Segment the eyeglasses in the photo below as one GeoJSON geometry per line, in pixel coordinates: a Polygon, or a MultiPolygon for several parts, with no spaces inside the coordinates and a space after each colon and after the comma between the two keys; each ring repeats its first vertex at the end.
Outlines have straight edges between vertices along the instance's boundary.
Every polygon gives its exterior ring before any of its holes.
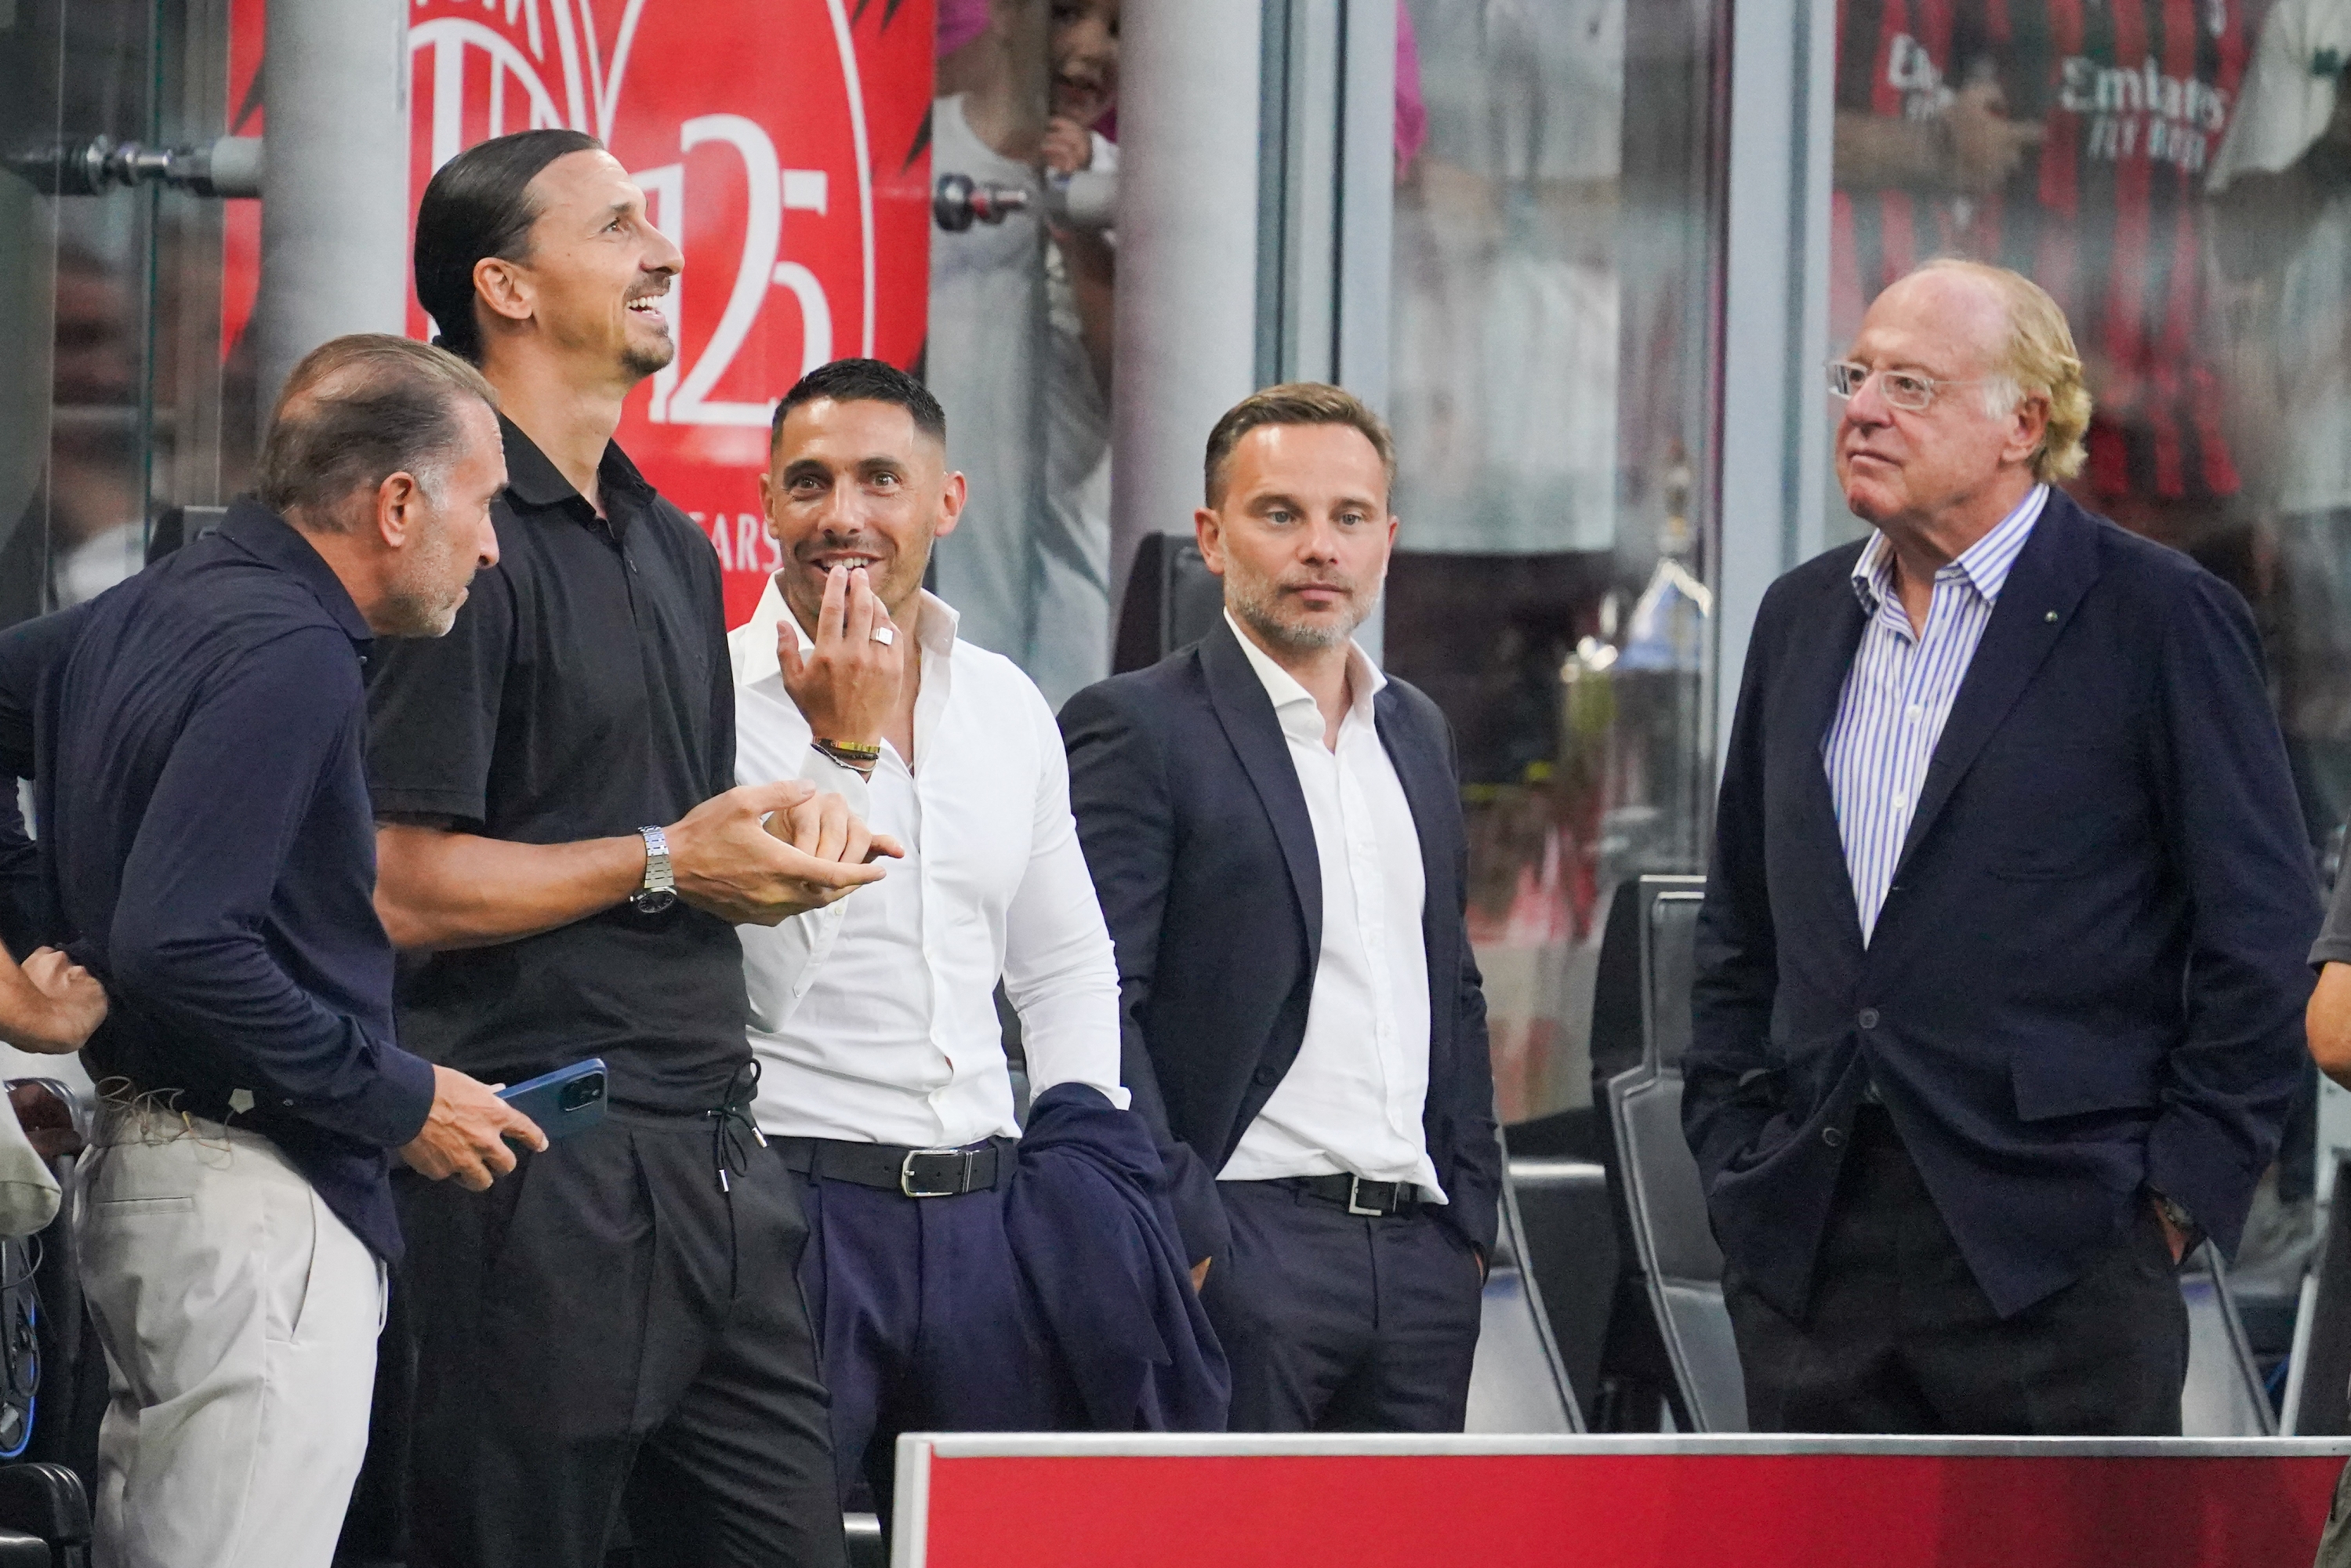
{"type": "Polygon", "coordinates": [[[1910,371],[1890,371],[1873,372],[1870,368],[1847,361],[1832,361],[1826,366],[1830,388],[1834,396],[1846,401],[1857,394],[1874,373],[1882,376],[1881,393],[1892,407],[1910,412],[1922,412],[1928,408],[1940,389],[1979,384],[1986,378],[1961,380],[1934,378],[1910,371]]]}

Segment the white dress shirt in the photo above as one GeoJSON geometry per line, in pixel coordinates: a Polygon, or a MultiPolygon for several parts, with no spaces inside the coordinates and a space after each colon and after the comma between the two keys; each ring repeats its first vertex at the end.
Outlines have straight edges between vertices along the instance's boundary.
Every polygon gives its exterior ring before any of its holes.
{"type": "Polygon", "coordinates": [[[842,794],[873,829],[897,837],[907,858],[884,862],[885,879],[774,928],[742,926],[751,1044],[762,1068],[754,1113],[764,1132],[926,1147],[955,1146],[1019,1131],[993,992],[1000,977],[1019,1017],[1032,1091],[1071,1081],[1096,1087],[1121,1107],[1118,988],[1113,953],[1070,812],[1065,754],[1054,719],[1032,683],[1008,660],[956,639],[956,612],[925,592],[918,627],[921,685],[914,713],[914,768],[885,740],[871,785],[811,749],[810,727],[784,689],[775,650],[779,625],[796,625],[772,580],[749,623],[729,634],[737,704],[737,781],[748,784],[799,777],[842,794]]]}
{"type": "Polygon", "coordinates": [[[1386,680],[1358,645],[1349,644],[1351,703],[1333,748],[1324,744],[1324,720],[1312,695],[1254,643],[1228,613],[1227,618],[1274,706],[1308,808],[1320,867],[1322,939],[1303,1039],[1296,1060],[1242,1137],[1217,1179],[1253,1180],[1336,1174],[1416,1184],[1435,1202],[1447,1201],[1426,1150],[1423,1118],[1428,1079],[1430,995],[1422,920],[1426,881],[1416,824],[1395,769],[1375,730],[1374,698],[1386,680]]]}

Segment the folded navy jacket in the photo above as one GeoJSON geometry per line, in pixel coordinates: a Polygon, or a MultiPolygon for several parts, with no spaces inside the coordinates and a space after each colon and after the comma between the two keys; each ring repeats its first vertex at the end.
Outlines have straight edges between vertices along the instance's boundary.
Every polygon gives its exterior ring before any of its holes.
{"type": "Polygon", "coordinates": [[[1145,1123],[1087,1085],[1064,1082],[1037,1098],[1024,1129],[1004,1211],[1010,1246],[1085,1406],[1089,1427],[1101,1431],[1223,1431],[1228,1416],[1229,1374],[1224,1354],[1190,1281],[1190,1267],[1176,1228],[1166,1176],[1145,1123]]]}

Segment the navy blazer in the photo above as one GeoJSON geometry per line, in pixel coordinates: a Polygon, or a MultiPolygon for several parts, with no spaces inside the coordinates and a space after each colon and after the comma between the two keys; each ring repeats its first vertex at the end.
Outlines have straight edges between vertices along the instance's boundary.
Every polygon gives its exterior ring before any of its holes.
{"type": "Polygon", "coordinates": [[[2002,589],[1935,750],[1880,920],[1865,948],[1822,750],[1865,624],[1850,577],[1862,545],[1833,549],[1777,580],[1758,612],[1725,763],[1712,866],[1698,925],[1693,1043],[1685,1060],[1684,1120],[1724,1253],[1764,1298],[1791,1315],[1802,1312],[1855,1103],[1871,1079],[1979,1282],[2005,1316],[2069,1284],[2158,1189],[2184,1206],[2224,1249],[2232,1249],[2306,1061],[2300,1021],[2312,980],[2304,960],[2321,919],[2315,876],[2247,607],[2235,592],[2180,554],[2127,533],[2053,490],[2002,589]]]}
{"type": "MultiPolygon", "coordinates": [[[[1147,669],[1113,677],[1074,695],[1060,715],[1069,753],[1072,812],[1115,946],[1121,983],[1124,1082],[1176,1166],[1184,1239],[1195,1259],[1222,1251],[1226,1228],[1210,1184],[1298,1056],[1321,945],[1322,894],[1318,854],[1308,809],[1272,704],[1229,625],[1220,617],[1206,638],[1147,669]]],[[[1377,732],[1395,768],[1417,830],[1426,883],[1423,922],[1431,1002],[1428,1088],[1423,1118],[1427,1148],[1448,1202],[1433,1210],[1481,1249],[1493,1246],[1500,1176],[1482,988],[1465,928],[1467,853],[1448,727],[1433,701],[1392,677],[1374,701],[1377,732]]]]}

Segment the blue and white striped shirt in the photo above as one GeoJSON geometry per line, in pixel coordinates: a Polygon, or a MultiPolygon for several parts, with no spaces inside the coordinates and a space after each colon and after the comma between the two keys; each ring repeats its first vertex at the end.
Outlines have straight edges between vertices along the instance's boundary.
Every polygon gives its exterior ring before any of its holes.
{"type": "Polygon", "coordinates": [[[1874,535],[1855,565],[1852,581],[1868,619],[1822,749],[1865,946],[1887,894],[1931,757],[2003,584],[2046,502],[2047,486],[2038,484],[1996,528],[1935,574],[1925,627],[1915,632],[1895,588],[1895,555],[1883,533],[1874,535]]]}

